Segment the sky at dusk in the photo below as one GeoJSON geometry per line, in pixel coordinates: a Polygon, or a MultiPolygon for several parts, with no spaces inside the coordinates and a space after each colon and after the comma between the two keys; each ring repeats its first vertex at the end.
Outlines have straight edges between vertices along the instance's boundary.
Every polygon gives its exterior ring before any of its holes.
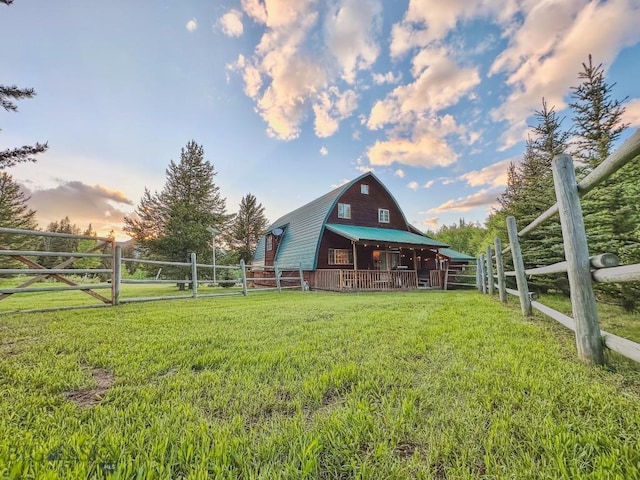
{"type": "Polygon", "coordinates": [[[640,1],[416,0],[154,0],[95,2],[76,0],[17,0],[10,6],[0,5],[0,38],[4,47],[0,61],[0,83],[35,88],[37,97],[19,102],[19,113],[0,112],[0,149],[48,141],[50,149],[33,164],[24,164],[9,170],[31,196],[30,205],[42,226],[66,216],[83,229],[90,221],[101,234],[113,228],[121,239],[122,216],[131,213],[145,189],[162,190],[169,160],[179,160],[180,149],[193,139],[204,147],[205,155],[219,174],[214,178],[233,213],[243,195],[253,193],[263,205],[271,221],[371,169],[395,197],[410,222],[422,230],[456,222],[461,216],[470,221],[484,221],[505,185],[507,164],[522,157],[527,128],[543,97],[569,120],[570,87],[578,84],[577,75],[589,53],[604,66],[617,98],[627,97],[627,137],[640,125],[640,1]]]}

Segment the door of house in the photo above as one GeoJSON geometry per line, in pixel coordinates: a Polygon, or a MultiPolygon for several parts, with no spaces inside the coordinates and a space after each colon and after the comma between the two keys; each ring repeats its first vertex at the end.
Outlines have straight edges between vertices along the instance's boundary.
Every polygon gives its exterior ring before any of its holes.
{"type": "Polygon", "coordinates": [[[383,271],[395,269],[400,265],[400,251],[373,250],[373,260],[374,266],[376,270],[383,270],[383,271]]]}

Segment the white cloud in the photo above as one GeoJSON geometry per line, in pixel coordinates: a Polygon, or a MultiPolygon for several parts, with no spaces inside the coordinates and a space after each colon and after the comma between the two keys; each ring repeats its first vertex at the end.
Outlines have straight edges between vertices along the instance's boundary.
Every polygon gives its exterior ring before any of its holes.
{"type": "Polygon", "coordinates": [[[192,32],[196,30],[197,28],[197,20],[194,18],[193,18],[186,23],[185,28],[190,32],[192,32]]]}
{"type": "Polygon", "coordinates": [[[431,188],[434,185],[435,181],[433,180],[429,180],[424,184],[424,188],[429,189],[427,188],[431,188]]]}
{"type": "Polygon", "coordinates": [[[37,211],[36,215],[40,226],[44,227],[54,221],[58,221],[65,215],[69,216],[71,221],[83,230],[91,223],[93,229],[103,235],[108,234],[110,230],[121,231],[123,224],[123,217],[128,214],[126,206],[132,206],[133,202],[122,192],[100,185],[88,185],[79,181],[61,181],[58,185],[52,188],[30,190],[23,186],[30,199],[28,203],[30,207],[37,211]]]}
{"type": "Polygon", "coordinates": [[[403,21],[392,26],[390,50],[392,57],[399,57],[415,47],[423,47],[441,40],[461,22],[479,18],[489,18],[502,25],[506,24],[516,12],[519,3],[514,0],[480,0],[472,2],[465,0],[449,0],[445,2],[427,2],[420,0],[410,0],[408,8],[403,21]]]}
{"type": "Polygon", "coordinates": [[[438,227],[439,223],[439,217],[431,217],[426,219],[422,220],[421,224],[434,229],[438,227]]]}
{"type": "Polygon", "coordinates": [[[425,213],[440,213],[458,211],[467,211],[481,207],[489,207],[495,205],[499,194],[495,191],[491,191],[486,189],[481,190],[468,196],[449,200],[436,207],[430,209],[425,213]]]}
{"type": "Polygon", "coordinates": [[[626,109],[625,114],[623,118],[623,122],[628,123],[633,127],[640,127],[640,98],[635,98],[630,101],[625,105],[626,109]]]}
{"type": "Polygon", "coordinates": [[[375,38],[380,22],[380,16],[382,8],[379,0],[341,0],[341,2],[330,9],[325,25],[327,47],[338,63],[342,71],[341,76],[347,83],[351,84],[355,82],[357,71],[370,69],[378,56],[380,49],[375,38]]]}
{"type": "Polygon", "coordinates": [[[226,36],[233,37],[238,37],[242,35],[244,31],[242,20],[243,13],[238,10],[232,9],[220,18],[219,23],[221,27],[223,32],[226,36]]]}
{"type": "Polygon", "coordinates": [[[337,87],[332,87],[318,95],[317,101],[313,104],[312,108],[315,115],[315,132],[318,137],[328,137],[334,134],[338,130],[340,122],[351,115],[357,106],[357,94],[352,90],[348,90],[342,93],[338,91],[337,87]]]}
{"type": "Polygon", "coordinates": [[[445,141],[440,137],[426,132],[420,134],[409,138],[411,139],[398,137],[383,141],[376,141],[374,145],[367,150],[367,156],[372,165],[383,165],[387,166],[396,163],[412,166],[430,168],[439,166],[444,167],[455,163],[457,156],[445,141]]]}
{"type": "Polygon", "coordinates": [[[362,173],[375,172],[375,170],[373,167],[364,165],[360,165],[356,167],[356,171],[357,170],[362,173]]]}
{"type": "Polygon", "coordinates": [[[358,71],[370,68],[379,53],[371,23],[376,23],[381,10],[379,0],[369,0],[363,4],[352,0],[343,0],[331,7],[328,15],[320,17],[317,0],[242,0],[242,11],[255,22],[265,26],[265,31],[250,58],[239,56],[237,61],[227,66],[229,70],[239,72],[242,76],[245,94],[256,102],[256,110],[267,124],[268,135],[285,141],[299,137],[301,125],[313,114],[315,135],[324,138],[336,133],[342,121],[352,115],[357,107],[358,93],[353,89],[340,89],[336,84],[339,73],[346,82],[354,82],[358,71]],[[312,52],[309,43],[317,44],[317,38],[313,36],[321,18],[326,22],[324,26],[326,45],[322,46],[325,50],[319,54],[312,52]]]}
{"type": "Polygon", "coordinates": [[[640,29],[636,28],[640,20],[640,4],[635,0],[612,0],[604,2],[577,0],[571,2],[550,1],[523,5],[529,9],[524,11],[525,21],[511,33],[509,47],[495,60],[490,73],[506,73],[511,92],[502,105],[490,112],[494,121],[506,120],[508,127],[501,139],[503,150],[523,139],[527,130],[526,119],[540,104],[542,96],[559,111],[566,106],[564,99],[570,88],[578,83],[577,74],[581,69],[581,63],[586,61],[588,54],[593,54],[594,62],[610,65],[622,49],[640,41],[640,29]]]}
{"type": "Polygon", "coordinates": [[[401,178],[403,178],[405,177],[405,173],[404,170],[400,169],[398,169],[393,173],[397,176],[401,178]]]}
{"type": "Polygon", "coordinates": [[[407,187],[415,191],[418,190],[419,186],[418,182],[416,181],[412,181],[407,184],[407,187]]]}
{"type": "Polygon", "coordinates": [[[386,124],[408,121],[413,117],[428,113],[437,112],[458,103],[460,99],[480,83],[478,68],[463,68],[454,63],[444,49],[424,49],[414,58],[413,71],[416,80],[409,84],[396,87],[386,98],[375,103],[371,111],[367,124],[370,129],[375,130],[380,128],[386,124]]]}
{"type": "Polygon", "coordinates": [[[328,153],[328,149],[324,146],[322,146],[319,151],[321,155],[326,156],[328,153]]]}
{"type": "Polygon", "coordinates": [[[516,158],[511,158],[500,161],[476,171],[471,171],[460,176],[460,180],[465,180],[469,186],[480,186],[487,185],[491,187],[499,187],[507,185],[507,175],[509,164],[513,162],[518,162],[516,158]]]}
{"type": "Polygon", "coordinates": [[[394,84],[399,83],[402,79],[402,73],[399,71],[396,77],[393,72],[390,71],[385,74],[377,73],[373,73],[372,76],[373,82],[378,85],[387,84],[394,84]]]}

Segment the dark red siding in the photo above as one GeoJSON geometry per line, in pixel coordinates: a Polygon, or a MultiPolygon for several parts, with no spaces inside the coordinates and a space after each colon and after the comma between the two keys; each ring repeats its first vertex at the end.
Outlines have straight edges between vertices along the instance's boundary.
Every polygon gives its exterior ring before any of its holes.
{"type": "Polygon", "coordinates": [[[384,228],[388,228],[407,231],[408,227],[400,210],[393,199],[384,187],[372,177],[368,177],[350,187],[339,199],[329,217],[327,223],[343,224],[384,228]],[[337,203],[345,203],[351,205],[351,219],[346,219],[338,218],[338,210],[337,203]],[[378,208],[388,209],[390,216],[390,223],[378,223],[378,208]],[[369,185],[369,195],[361,194],[361,183],[369,185]]]}

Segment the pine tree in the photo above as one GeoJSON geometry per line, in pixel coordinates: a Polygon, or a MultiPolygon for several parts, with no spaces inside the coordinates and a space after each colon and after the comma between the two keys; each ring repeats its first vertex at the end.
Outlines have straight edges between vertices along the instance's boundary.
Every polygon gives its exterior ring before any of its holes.
{"type": "Polygon", "coordinates": [[[231,225],[227,241],[233,253],[238,260],[242,259],[246,262],[250,262],[253,257],[255,250],[260,238],[267,226],[267,220],[264,214],[264,207],[258,203],[255,196],[250,193],[241,199],[239,210],[234,219],[231,225]]]}
{"type": "MultiPolygon", "coordinates": [[[[37,229],[37,223],[35,217],[36,212],[30,209],[27,204],[29,199],[14,180],[13,177],[5,172],[0,172],[0,227],[31,230],[37,229]]],[[[30,250],[35,248],[36,237],[17,235],[4,234],[0,236],[0,247],[8,249],[19,250],[30,250]]],[[[5,257],[0,257],[3,267],[7,267],[10,265],[15,265],[14,261],[10,261],[5,257]]]]}
{"type": "MultiPolygon", "coordinates": [[[[44,236],[42,240],[41,250],[52,252],[77,252],[80,240],[76,238],[54,237],[50,237],[44,236]]],[[[66,216],[59,221],[51,221],[44,231],[55,233],[59,233],[76,235],[80,235],[80,230],[76,224],[72,224],[68,216],[66,216]]],[[[50,268],[68,259],[64,257],[48,256],[38,257],[38,263],[49,268],[50,268]]],[[[74,264],[67,268],[72,268],[74,264]]]]}
{"type": "MultiPolygon", "coordinates": [[[[542,109],[534,112],[534,120],[523,158],[519,165],[511,164],[508,171],[508,183],[504,193],[499,198],[500,208],[488,219],[487,226],[489,230],[499,232],[502,239],[507,238],[506,227],[498,224],[509,216],[515,216],[519,229],[524,228],[555,202],[555,197],[551,167],[551,162],[554,156],[567,150],[570,133],[562,129],[563,119],[558,116],[553,107],[549,108],[546,99],[542,98],[542,109]]],[[[561,229],[557,222],[547,222],[521,239],[523,259],[527,268],[551,264],[563,260],[561,229]]],[[[532,288],[545,291],[551,288],[558,290],[567,291],[566,279],[559,277],[535,277],[532,281],[532,288]]]]}
{"type": "MultiPolygon", "coordinates": [[[[214,183],[215,171],[213,165],[204,159],[204,150],[195,141],[191,141],[182,150],[179,164],[171,160],[166,172],[166,182],[163,190],[159,193],[146,190],[134,214],[124,219],[125,224],[124,231],[134,238],[138,247],[145,256],[158,259],[183,262],[188,261],[191,252],[196,252],[200,263],[211,262],[212,253],[209,247],[210,234],[207,228],[212,227],[224,231],[231,217],[226,212],[226,199],[221,196],[219,187],[214,183]]],[[[183,272],[172,272],[181,276],[183,272]]]]}
{"type": "MultiPolygon", "coordinates": [[[[583,198],[582,206],[590,251],[591,255],[608,252],[615,253],[620,257],[623,264],[640,263],[640,248],[637,227],[640,223],[640,213],[638,209],[638,200],[640,193],[640,165],[636,162],[631,162],[613,175],[583,198]]],[[[569,104],[574,113],[575,131],[575,156],[582,161],[582,174],[586,175],[606,159],[612,152],[614,144],[627,126],[621,121],[625,110],[623,104],[626,99],[620,100],[611,98],[615,84],[607,84],[602,65],[594,66],[590,55],[587,63],[582,64],[583,69],[578,76],[581,81],[579,86],[572,89],[573,102],[569,104]]],[[[600,298],[620,303],[627,310],[634,310],[640,297],[640,287],[635,283],[625,283],[620,285],[596,284],[596,289],[600,298]]]]}
{"type": "MultiPolygon", "coordinates": [[[[0,170],[15,166],[16,164],[26,162],[36,162],[34,156],[47,150],[48,146],[47,143],[42,144],[37,143],[33,146],[25,146],[3,150],[0,150],[0,170]]],[[[17,107],[13,100],[29,99],[35,97],[35,91],[31,88],[19,88],[15,85],[9,86],[0,84],[0,104],[6,111],[17,112],[17,107]]],[[[14,0],[0,0],[0,4],[11,5],[14,0]]]]}

